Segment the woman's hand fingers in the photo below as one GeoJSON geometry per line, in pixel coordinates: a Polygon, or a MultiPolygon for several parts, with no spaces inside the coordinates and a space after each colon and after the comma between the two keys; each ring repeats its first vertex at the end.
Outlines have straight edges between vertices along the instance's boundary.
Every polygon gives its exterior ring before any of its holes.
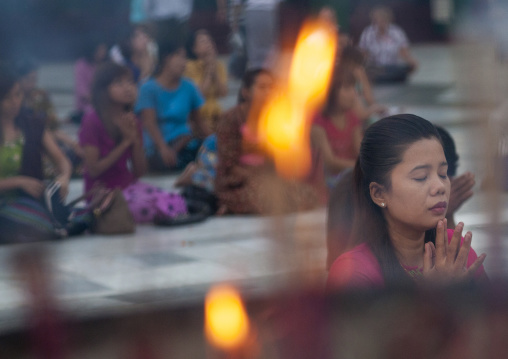
{"type": "Polygon", "coordinates": [[[448,239],[448,234],[447,230],[448,228],[447,224],[447,220],[446,217],[443,221],[444,228],[443,235],[444,244],[445,252],[445,257],[448,253],[449,242],[448,239]]]}
{"type": "Polygon", "coordinates": [[[478,269],[483,263],[486,257],[486,254],[481,254],[475,261],[467,270],[466,275],[470,277],[472,277],[478,269]]]}
{"type": "Polygon", "coordinates": [[[461,221],[460,221],[454,230],[453,235],[448,247],[447,258],[450,262],[450,263],[454,263],[456,259],[459,252],[461,239],[462,237],[462,233],[464,225],[461,221]]]}
{"type": "Polygon", "coordinates": [[[455,266],[460,270],[465,269],[467,265],[467,260],[470,249],[471,249],[472,233],[468,231],[464,237],[464,241],[460,249],[456,259],[455,262],[455,266]]]}
{"type": "Polygon", "coordinates": [[[436,247],[435,245],[436,251],[436,259],[439,260],[443,259],[446,255],[445,244],[448,241],[444,241],[444,233],[446,232],[444,228],[444,222],[443,220],[439,220],[436,229],[436,247]]]}

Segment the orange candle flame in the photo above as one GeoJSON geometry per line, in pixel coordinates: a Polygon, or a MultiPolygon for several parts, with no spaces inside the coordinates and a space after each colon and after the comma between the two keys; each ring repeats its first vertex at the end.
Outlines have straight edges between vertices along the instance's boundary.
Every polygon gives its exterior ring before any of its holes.
{"type": "Polygon", "coordinates": [[[207,295],[205,301],[205,332],[209,341],[217,347],[224,350],[232,350],[237,348],[247,340],[249,329],[249,321],[243,303],[239,294],[234,288],[228,285],[221,285],[211,289],[207,295]]]}
{"type": "Polygon", "coordinates": [[[325,22],[309,21],[302,28],[299,35],[293,56],[287,86],[281,86],[264,108],[258,121],[258,132],[259,138],[269,153],[273,156],[278,173],[287,178],[303,178],[308,172],[311,165],[310,142],[310,134],[311,118],[314,113],[322,104],[325,99],[329,83],[333,72],[337,48],[338,38],[336,31],[325,22]]]}

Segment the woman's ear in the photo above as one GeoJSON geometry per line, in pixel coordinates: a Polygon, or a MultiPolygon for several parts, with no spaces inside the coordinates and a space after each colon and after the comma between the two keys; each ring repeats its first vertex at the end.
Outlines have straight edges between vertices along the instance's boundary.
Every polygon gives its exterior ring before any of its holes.
{"type": "Polygon", "coordinates": [[[371,198],[375,204],[382,208],[386,208],[387,206],[386,195],[386,191],[384,186],[375,182],[371,182],[369,186],[369,189],[371,198]]]}

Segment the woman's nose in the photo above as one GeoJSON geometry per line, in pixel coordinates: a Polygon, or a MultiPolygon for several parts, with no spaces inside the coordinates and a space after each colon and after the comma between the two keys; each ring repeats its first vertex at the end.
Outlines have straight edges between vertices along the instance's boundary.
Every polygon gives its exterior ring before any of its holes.
{"type": "Polygon", "coordinates": [[[438,175],[437,175],[433,177],[432,186],[432,195],[441,195],[445,193],[447,187],[446,183],[448,180],[448,178],[444,179],[438,175]]]}

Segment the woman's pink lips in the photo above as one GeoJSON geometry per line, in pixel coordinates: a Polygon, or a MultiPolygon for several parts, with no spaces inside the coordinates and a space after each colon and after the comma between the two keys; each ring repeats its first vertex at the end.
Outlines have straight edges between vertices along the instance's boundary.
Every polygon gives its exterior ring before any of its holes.
{"type": "Polygon", "coordinates": [[[441,215],[445,213],[447,208],[447,203],[445,202],[439,202],[431,208],[430,209],[433,213],[437,215],[441,215]]]}
{"type": "Polygon", "coordinates": [[[431,210],[439,208],[446,208],[447,206],[447,202],[443,202],[445,201],[441,202],[440,202],[435,205],[429,209],[431,209],[431,210]]]}

